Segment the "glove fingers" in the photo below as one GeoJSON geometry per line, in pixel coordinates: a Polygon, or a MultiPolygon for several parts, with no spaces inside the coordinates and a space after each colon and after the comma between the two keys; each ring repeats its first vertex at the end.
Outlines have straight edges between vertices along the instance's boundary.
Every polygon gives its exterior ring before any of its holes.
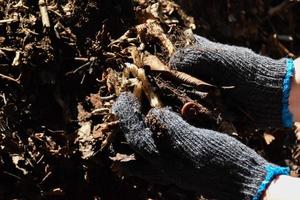
{"type": "MultiPolygon", "coordinates": [[[[234,46],[213,42],[203,37],[196,35],[194,35],[196,43],[192,46],[177,50],[174,54],[170,59],[169,63],[170,67],[176,70],[185,72],[195,77],[199,78],[208,82],[215,85],[224,86],[235,86],[246,81],[248,75],[252,80],[256,70],[255,62],[257,57],[261,58],[251,50],[247,48],[242,47],[234,46]]],[[[264,61],[267,58],[263,58],[264,61]]]]}
{"type": "Polygon", "coordinates": [[[120,120],[125,120],[128,118],[139,118],[141,115],[141,105],[137,98],[131,93],[129,92],[122,92],[118,98],[117,99],[112,108],[112,113],[116,115],[120,120]]]}
{"type": "Polygon", "coordinates": [[[133,94],[129,92],[123,92],[118,98],[114,104],[112,110],[113,114],[114,114],[119,118],[120,124],[120,128],[126,139],[128,143],[134,150],[138,154],[143,157],[157,162],[158,156],[158,152],[155,145],[154,141],[152,137],[152,133],[146,126],[144,122],[144,118],[141,112],[141,105],[137,98],[133,94]]]}
{"type": "Polygon", "coordinates": [[[200,166],[202,164],[206,165],[205,160],[209,161],[213,158],[222,160],[227,157],[230,162],[231,157],[239,156],[245,153],[247,155],[249,154],[254,156],[257,162],[266,162],[252,150],[234,138],[222,133],[217,132],[212,130],[196,128],[196,127],[190,125],[177,114],[167,109],[162,109],[151,109],[145,119],[146,123],[154,133],[156,133],[155,137],[157,148],[164,145],[166,149],[171,149],[168,151],[178,154],[183,159],[189,160],[192,163],[200,166]],[[159,144],[158,140],[162,140],[163,143],[159,144]],[[233,148],[236,152],[231,152],[233,148]]]}
{"type": "Polygon", "coordinates": [[[211,55],[215,55],[214,49],[210,49],[196,45],[190,47],[184,48],[176,51],[170,59],[169,64],[171,68],[180,71],[187,73],[191,75],[214,85],[225,86],[231,86],[234,84],[235,74],[230,71],[227,67],[224,62],[222,62],[223,58],[217,60],[216,57],[211,55]]]}
{"type": "Polygon", "coordinates": [[[223,44],[213,42],[204,37],[194,34],[194,36],[196,43],[195,43],[198,47],[205,48],[215,48],[217,44],[218,45],[222,45],[223,44]]]}
{"type": "Polygon", "coordinates": [[[254,52],[251,49],[243,47],[237,46],[233,46],[216,42],[213,42],[204,37],[194,34],[195,41],[196,41],[195,45],[201,48],[214,49],[228,49],[232,51],[236,51],[252,53],[254,52]]]}
{"type": "MultiPolygon", "coordinates": [[[[209,139],[203,130],[203,135],[198,135],[196,139],[195,130],[196,128],[190,125],[186,122],[177,114],[165,108],[161,109],[157,109],[153,108],[155,109],[151,109],[145,119],[147,126],[152,130],[155,135],[153,135],[154,139],[159,150],[162,156],[168,155],[172,155],[174,157],[169,159],[170,161],[174,162],[181,160],[184,162],[178,163],[178,168],[182,167],[189,166],[196,164],[202,164],[196,160],[194,158],[197,153],[202,151],[202,147],[206,140],[209,139]]],[[[199,158],[206,155],[204,154],[199,154],[200,157],[196,159],[202,160],[199,158]]]]}
{"type": "MultiPolygon", "coordinates": [[[[228,173],[229,171],[238,170],[244,170],[243,167],[247,168],[253,166],[246,163],[241,167],[236,159],[240,156],[244,159],[244,156],[241,152],[247,152],[245,155],[252,154],[250,162],[259,162],[263,164],[265,161],[254,153],[256,152],[249,149],[236,140],[226,135],[211,130],[199,129],[188,124],[177,114],[166,109],[151,109],[146,118],[146,123],[156,135],[155,139],[157,147],[163,156],[170,155],[164,159],[164,166],[168,174],[176,174],[176,184],[185,189],[190,189],[201,192],[209,197],[215,197],[219,195],[226,199],[236,199],[227,196],[234,191],[233,193],[238,194],[241,189],[241,180],[245,177],[240,177],[239,172],[233,173],[228,173]]],[[[239,196],[237,199],[246,199],[239,196]]]]}

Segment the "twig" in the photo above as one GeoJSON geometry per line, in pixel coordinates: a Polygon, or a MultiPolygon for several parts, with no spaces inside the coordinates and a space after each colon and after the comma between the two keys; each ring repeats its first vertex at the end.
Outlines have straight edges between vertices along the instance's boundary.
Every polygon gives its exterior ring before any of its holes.
{"type": "Polygon", "coordinates": [[[64,16],[62,15],[58,12],[52,9],[49,9],[49,11],[53,12],[55,14],[59,17],[62,18],[64,16]]]}
{"type": "Polygon", "coordinates": [[[36,163],[37,165],[44,159],[45,155],[42,155],[36,163]]]}
{"type": "Polygon", "coordinates": [[[93,115],[97,115],[107,113],[111,110],[108,108],[99,108],[94,110],[90,113],[93,115]]]}
{"type": "Polygon", "coordinates": [[[9,23],[14,22],[19,20],[16,19],[2,19],[4,20],[0,20],[0,24],[7,23],[9,23]]]}
{"type": "Polygon", "coordinates": [[[91,62],[91,61],[88,62],[80,66],[76,69],[70,72],[67,72],[66,75],[75,74],[76,73],[82,69],[88,66],[90,66],[91,62]]]}
{"type": "Polygon", "coordinates": [[[99,97],[102,99],[100,100],[108,101],[114,98],[115,98],[115,94],[114,94],[107,96],[103,97],[99,97]]]}
{"type": "Polygon", "coordinates": [[[155,71],[167,74],[171,77],[172,77],[184,83],[195,86],[198,88],[202,88],[206,87],[213,88],[217,88],[216,86],[212,85],[201,80],[183,72],[172,70],[166,65],[157,58],[158,57],[150,54],[149,54],[143,57],[143,64],[149,66],[152,71],[155,71]]]}
{"type": "Polygon", "coordinates": [[[82,61],[86,62],[89,61],[89,58],[79,57],[74,57],[74,60],[77,61],[82,61]]]}
{"type": "Polygon", "coordinates": [[[142,87],[144,92],[150,103],[151,107],[159,108],[162,107],[162,103],[159,98],[155,93],[148,80],[145,73],[145,70],[141,68],[139,68],[135,65],[130,63],[125,63],[125,65],[131,74],[137,78],[142,82],[142,87]]]}
{"type": "Polygon", "coordinates": [[[210,84],[205,82],[190,75],[183,72],[178,71],[174,70],[169,70],[168,73],[173,77],[187,84],[192,85],[198,87],[203,87],[208,86],[206,87],[216,88],[216,86],[210,84]]]}
{"type": "Polygon", "coordinates": [[[0,78],[10,81],[15,83],[20,84],[20,80],[21,74],[20,75],[17,79],[15,79],[6,75],[0,73],[0,78]]]}
{"type": "Polygon", "coordinates": [[[39,184],[39,185],[43,183],[44,181],[45,183],[45,179],[46,181],[49,177],[50,175],[51,177],[52,173],[51,171],[47,173],[44,177],[39,184]]]}
{"type": "Polygon", "coordinates": [[[15,49],[7,47],[0,47],[0,50],[12,52],[13,51],[15,51],[15,49]]]}
{"type": "Polygon", "coordinates": [[[19,0],[19,2],[11,7],[16,8],[30,9],[28,8],[30,7],[25,6],[23,0],[19,0]]]}
{"type": "Polygon", "coordinates": [[[15,67],[15,66],[19,66],[20,64],[20,59],[21,51],[17,50],[16,53],[16,54],[11,65],[15,67]]]}
{"type": "Polygon", "coordinates": [[[4,105],[8,104],[7,103],[6,96],[5,98],[5,93],[1,94],[0,96],[3,100],[4,105]]]}
{"type": "Polygon", "coordinates": [[[269,9],[268,14],[270,16],[272,16],[285,9],[289,4],[290,2],[291,4],[290,0],[286,0],[284,1],[280,4],[276,6],[269,9]]]}
{"type": "Polygon", "coordinates": [[[19,180],[22,180],[21,177],[18,176],[6,171],[3,171],[3,174],[6,174],[15,178],[19,180]]]}
{"type": "Polygon", "coordinates": [[[45,1],[46,0],[39,0],[39,3],[38,1],[40,12],[41,14],[43,27],[47,29],[50,28],[50,22],[47,9],[47,5],[45,1]]]}
{"type": "Polygon", "coordinates": [[[124,42],[125,41],[129,38],[132,33],[132,30],[129,30],[127,31],[120,37],[116,40],[113,41],[107,46],[110,47],[115,44],[118,43],[124,42]]]}
{"type": "Polygon", "coordinates": [[[273,36],[273,39],[275,44],[279,49],[280,53],[286,54],[290,57],[294,58],[296,56],[292,53],[279,41],[277,36],[276,35],[275,33],[273,36]]]}
{"type": "MultiPolygon", "coordinates": [[[[87,67],[93,64],[93,63],[96,59],[96,57],[92,57],[88,59],[89,61],[84,64],[80,66],[74,70],[66,73],[66,75],[74,74],[86,67],[87,67]]],[[[86,58],[81,58],[84,59],[86,58]]],[[[80,60],[83,61],[85,60],[80,60]]]]}
{"type": "Polygon", "coordinates": [[[294,39],[293,38],[291,35],[284,35],[274,34],[273,37],[279,40],[287,42],[293,42],[294,39]]]}

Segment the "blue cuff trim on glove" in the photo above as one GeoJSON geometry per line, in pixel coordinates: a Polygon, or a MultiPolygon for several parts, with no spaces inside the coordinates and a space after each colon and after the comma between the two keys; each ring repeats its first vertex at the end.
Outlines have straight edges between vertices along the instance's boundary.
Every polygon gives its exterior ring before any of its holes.
{"type": "Polygon", "coordinates": [[[264,192],[275,177],[279,175],[289,175],[290,173],[290,169],[287,167],[281,167],[269,165],[267,166],[266,167],[266,176],[264,180],[259,187],[257,192],[253,199],[254,200],[260,200],[264,192]]]}
{"type": "Polygon", "coordinates": [[[282,116],[283,126],[287,128],[289,128],[293,127],[293,122],[294,122],[292,113],[290,112],[289,107],[289,100],[291,85],[292,78],[294,74],[294,64],[292,59],[287,59],[286,66],[286,73],[283,82],[282,88],[283,92],[282,101],[282,116]]]}

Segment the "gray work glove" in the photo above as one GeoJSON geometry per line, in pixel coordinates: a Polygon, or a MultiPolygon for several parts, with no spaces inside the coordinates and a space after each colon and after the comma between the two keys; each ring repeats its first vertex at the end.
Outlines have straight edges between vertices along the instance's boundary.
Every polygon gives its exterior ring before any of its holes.
{"type": "Polygon", "coordinates": [[[276,166],[268,162],[260,156],[254,151],[235,139],[225,134],[210,130],[193,127],[186,122],[177,114],[165,108],[158,109],[154,108],[144,117],[141,111],[141,105],[135,96],[131,93],[125,92],[120,95],[114,104],[112,111],[120,119],[120,128],[125,138],[136,154],[143,158],[141,160],[133,161],[130,168],[130,163],[127,167],[130,174],[135,175],[148,180],[169,184],[174,184],[183,189],[195,191],[208,197],[224,200],[245,200],[260,199],[263,192],[271,181],[278,175],[290,173],[288,169],[276,166]],[[137,165],[133,164],[137,161],[137,165]]]}
{"type": "Polygon", "coordinates": [[[287,127],[289,128],[293,126],[293,119],[288,107],[288,102],[291,82],[291,78],[294,73],[294,69],[293,60],[284,58],[277,60],[256,54],[251,50],[246,48],[221,44],[209,41],[208,39],[195,35],[196,43],[192,46],[187,47],[179,50],[172,56],[169,63],[171,68],[185,72],[191,75],[207,81],[218,86],[234,86],[234,89],[230,90],[228,95],[232,101],[232,105],[238,105],[242,110],[246,112],[255,123],[254,126],[257,128],[280,127],[287,127]]]}

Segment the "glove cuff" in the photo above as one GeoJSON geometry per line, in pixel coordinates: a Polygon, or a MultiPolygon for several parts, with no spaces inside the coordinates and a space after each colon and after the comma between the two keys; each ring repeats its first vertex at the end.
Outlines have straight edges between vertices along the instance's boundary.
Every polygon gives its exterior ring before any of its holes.
{"type": "Polygon", "coordinates": [[[293,116],[289,109],[289,99],[291,87],[292,78],[294,74],[295,68],[294,70],[294,65],[293,60],[289,59],[287,59],[286,64],[286,72],[282,85],[282,122],[284,127],[291,128],[293,125],[293,116]]]}
{"type": "Polygon", "coordinates": [[[268,165],[264,168],[266,168],[266,175],[264,180],[260,185],[255,195],[252,200],[259,200],[261,199],[263,194],[269,185],[273,180],[276,176],[283,175],[289,175],[290,171],[290,169],[286,167],[281,167],[272,165],[268,165]]]}

